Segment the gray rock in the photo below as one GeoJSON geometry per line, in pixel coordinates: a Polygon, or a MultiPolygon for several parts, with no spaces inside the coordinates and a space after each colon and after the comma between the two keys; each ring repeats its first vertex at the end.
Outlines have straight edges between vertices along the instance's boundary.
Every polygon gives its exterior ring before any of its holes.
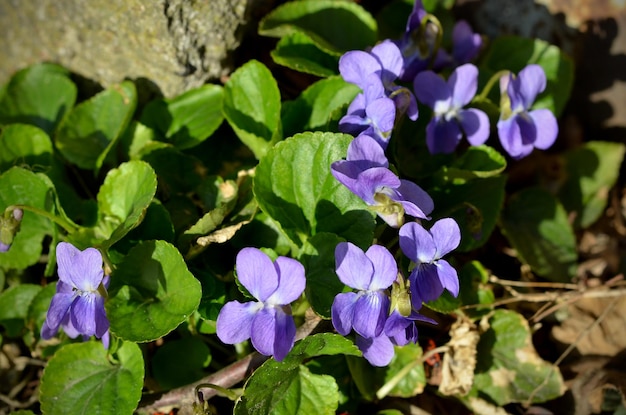
{"type": "Polygon", "coordinates": [[[246,31],[254,28],[259,16],[271,7],[272,0],[166,0],[156,1],[132,0],[0,0],[0,84],[5,83],[14,72],[31,64],[44,61],[59,63],[77,74],[106,86],[127,79],[149,80],[157,86],[165,96],[172,96],[226,74],[232,69],[232,53],[239,45],[246,31]]]}

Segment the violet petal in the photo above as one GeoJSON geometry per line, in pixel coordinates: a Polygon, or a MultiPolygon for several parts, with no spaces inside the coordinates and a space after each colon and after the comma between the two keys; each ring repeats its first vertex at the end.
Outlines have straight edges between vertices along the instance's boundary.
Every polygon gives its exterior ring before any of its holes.
{"type": "Polygon", "coordinates": [[[303,265],[295,259],[279,256],[274,263],[275,267],[279,276],[279,282],[276,290],[265,302],[276,305],[286,305],[298,299],[304,290],[306,284],[305,271],[303,265]]]}
{"type": "Polygon", "coordinates": [[[252,248],[248,247],[239,251],[236,258],[236,266],[237,276],[240,282],[250,293],[254,297],[260,301],[264,302],[278,287],[278,274],[272,261],[267,255],[257,248],[252,248]]]}
{"type": "Polygon", "coordinates": [[[350,287],[361,290],[368,290],[374,273],[374,267],[371,261],[361,249],[355,245],[349,242],[340,242],[335,249],[335,256],[336,272],[341,282],[350,287]]]}
{"type": "Polygon", "coordinates": [[[434,243],[437,248],[434,258],[438,259],[442,257],[457,248],[461,241],[460,229],[455,220],[451,218],[443,218],[434,223],[430,230],[434,243]]]}
{"type": "Polygon", "coordinates": [[[461,110],[459,114],[460,123],[469,143],[473,146],[477,146],[483,144],[489,138],[490,130],[489,120],[488,117],[484,111],[472,108],[471,109],[461,110]]]}
{"type": "Polygon", "coordinates": [[[353,323],[352,326],[357,333],[364,337],[375,337],[381,334],[384,328],[385,321],[388,313],[390,304],[389,297],[385,294],[379,291],[371,292],[365,292],[357,298],[354,309],[353,323]]]}
{"type": "Polygon", "coordinates": [[[354,309],[358,296],[355,292],[348,292],[346,293],[340,293],[335,296],[331,309],[331,317],[333,325],[339,334],[346,336],[352,329],[354,313],[354,309]]]}
{"type": "Polygon", "coordinates": [[[538,109],[529,112],[528,114],[532,119],[537,127],[537,133],[536,138],[533,144],[536,148],[544,150],[547,149],[553,145],[558,135],[558,123],[553,113],[547,109],[538,109]]]}
{"type": "Polygon", "coordinates": [[[383,290],[389,288],[396,279],[398,271],[397,264],[392,254],[385,247],[378,245],[372,245],[365,253],[373,265],[373,275],[367,290],[383,290]]]}
{"type": "Polygon", "coordinates": [[[216,324],[216,330],[218,338],[225,344],[234,344],[242,342],[250,338],[252,322],[255,314],[262,306],[260,303],[254,302],[239,303],[238,301],[230,301],[223,306],[218,316],[216,324]]]}
{"type": "Polygon", "coordinates": [[[402,226],[399,231],[399,244],[403,253],[415,263],[430,263],[435,257],[437,250],[435,243],[431,234],[419,224],[414,222],[409,222],[402,226]]]}
{"type": "Polygon", "coordinates": [[[388,365],[393,358],[395,352],[393,345],[387,336],[382,335],[375,338],[364,338],[360,336],[357,336],[356,341],[356,345],[362,352],[365,359],[372,365],[378,367],[383,367],[388,365]]]}

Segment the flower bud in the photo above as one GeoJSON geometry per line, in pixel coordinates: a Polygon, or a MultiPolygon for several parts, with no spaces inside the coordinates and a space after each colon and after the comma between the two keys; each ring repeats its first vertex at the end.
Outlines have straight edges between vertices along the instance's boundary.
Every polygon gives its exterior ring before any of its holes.
{"type": "Polygon", "coordinates": [[[23,211],[20,209],[14,209],[11,211],[5,211],[5,215],[2,217],[0,217],[0,252],[4,252],[8,251],[12,243],[15,236],[19,230],[21,222],[23,215],[23,211]]]}

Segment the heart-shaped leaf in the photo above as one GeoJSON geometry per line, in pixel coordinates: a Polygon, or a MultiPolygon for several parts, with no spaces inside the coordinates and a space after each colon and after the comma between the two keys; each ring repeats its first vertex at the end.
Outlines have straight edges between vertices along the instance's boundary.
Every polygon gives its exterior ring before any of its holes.
{"type": "Polygon", "coordinates": [[[163,241],[145,241],[131,249],[112,275],[109,290],[110,297],[106,304],[106,311],[111,323],[111,331],[121,338],[137,342],[146,342],[162,337],[174,329],[197,309],[201,296],[201,287],[199,282],[189,271],[179,251],[172,245],[163,241]]]}

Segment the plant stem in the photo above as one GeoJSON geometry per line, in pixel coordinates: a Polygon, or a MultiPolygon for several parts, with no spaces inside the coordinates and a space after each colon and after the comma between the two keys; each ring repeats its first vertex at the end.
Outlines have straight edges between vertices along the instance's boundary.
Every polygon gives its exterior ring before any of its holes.
{"type": "Polygon", "coordinates": [[[65,219],[38,208],[26,205],[11,205],[6,208],[6,210],[11,210],[19,209],[32,212],[49,219],[54,223],[61,227],[69,233],[74,233],[77,229],[77,227],[65,219]]]}

